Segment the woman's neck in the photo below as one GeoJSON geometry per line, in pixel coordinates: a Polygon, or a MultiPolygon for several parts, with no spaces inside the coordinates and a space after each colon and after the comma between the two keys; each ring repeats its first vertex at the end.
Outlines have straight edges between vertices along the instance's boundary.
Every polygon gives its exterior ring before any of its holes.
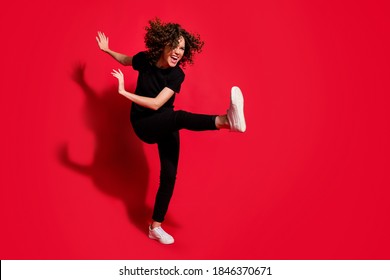
{"type": "Polygon", "coordinates": [[[156,67],[162,69],[166,69],[170,67],[169,64],[165,63],[163,63],[165,62],[160,60],[162,59],[158,60],[155,64],[156,67]]]}

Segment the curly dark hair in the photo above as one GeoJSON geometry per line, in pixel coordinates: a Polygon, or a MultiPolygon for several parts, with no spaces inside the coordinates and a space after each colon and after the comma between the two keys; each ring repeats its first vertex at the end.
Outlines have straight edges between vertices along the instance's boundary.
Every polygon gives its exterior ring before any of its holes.
{"type": "Polygon", "coordinates": [[[195,33],[189,33],[178,24],[176,23],[162,23],[158,17],[154,19],[149,21],[149,26],[145,27],[146,32],[144,40],[147,50],[147,55],[150,61],[154,64],[158,61],[165,47],[168,46],[173,49],[177,47],[179,43],[179,38],[183,37],[185,41],[185,49],[184,54],[179,64],[184,67],[188,64],[194,64],[193,58],[195,53],[200,53],[204,44],[199,35],[195,33]]]}

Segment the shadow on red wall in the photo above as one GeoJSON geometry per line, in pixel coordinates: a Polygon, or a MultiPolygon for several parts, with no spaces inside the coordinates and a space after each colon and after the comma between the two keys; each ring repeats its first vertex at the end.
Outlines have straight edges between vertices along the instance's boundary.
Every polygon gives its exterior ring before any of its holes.
{"type": "Polygon", "coordinates": [[[133,131],[129,120],[129,103],[118,94],[116,88],[111,88],[106,90],[101,94],[97,94],[86,82],[84,77],[85,65],[80,64],[75,67],[71,78],[81,87],[86,98],[84,114],[88,128],[94,133],[95,139],[95,149],[92,163],[89,165],[84,165],[72,160],[69,155],[67,143],[58,148],[58,160],[65,166],[75,172],[88,176],[99,190],[108,195],[122,200],[125,204],[130,222],[134,224],[137,228],[143,231],[145,230],[145,222],[151,215],[151,210],[146,205],[146,199],[149,173],[149,169],[147,163],[141,142],[136,136],[133,131]]]}

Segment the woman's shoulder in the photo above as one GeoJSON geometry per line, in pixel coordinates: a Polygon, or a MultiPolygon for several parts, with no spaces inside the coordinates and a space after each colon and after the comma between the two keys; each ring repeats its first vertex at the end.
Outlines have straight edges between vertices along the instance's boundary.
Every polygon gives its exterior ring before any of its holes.
{"type": "Polygon", "coordinates": [[[145,67],[146,66],[150,65],[150,63],[147,56],[146,51],[141,51],[134,55],[133,58],[132,62],[134,70],[139,70],[145,67]]]}
{"type": "Polygon", "coordinates": [[[179,67],[178,65],[170,69],[171,71],[169,73],[168,77],[168,81],[175,81],[175,83],[179,83],[180,84],[184,81],[185,77],[185,74],[181,67],[179,67]]]}
{"type": "Polygon", "coordinates": [[[147,59],[147,56],[146,51],[139,51],[138,53],[133,56],[136,57],[143,59],[147,59]]]}
{"type": "Polygon", "coordinates": [[[183,77],[184,79],[185,74],[182,68],[178,65],[174,66],[176,67],[171,68],[170,75],[171,76],[178,78],[179,77],[183,77]]]}

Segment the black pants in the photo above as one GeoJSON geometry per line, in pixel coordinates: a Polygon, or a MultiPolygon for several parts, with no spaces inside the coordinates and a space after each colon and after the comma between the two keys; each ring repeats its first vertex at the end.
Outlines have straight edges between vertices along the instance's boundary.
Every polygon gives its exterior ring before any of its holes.
{"type": "Polygon", "coordinates": [[[145,142],[151,144],[157,143],[158,147],[160,162],[160,183],[156,198],[152,217],[154,221],[163,222],[173,193],[176,178],[179,156],[180,143],[179,132],[180,129],[186,129],[194,131],[216,130],[215,121],[216,115],[209,115],[195,114],[183,111],[166,110],[141,118],[132,117],[131,121],[135,132],[140,139],[145,142]]]}

